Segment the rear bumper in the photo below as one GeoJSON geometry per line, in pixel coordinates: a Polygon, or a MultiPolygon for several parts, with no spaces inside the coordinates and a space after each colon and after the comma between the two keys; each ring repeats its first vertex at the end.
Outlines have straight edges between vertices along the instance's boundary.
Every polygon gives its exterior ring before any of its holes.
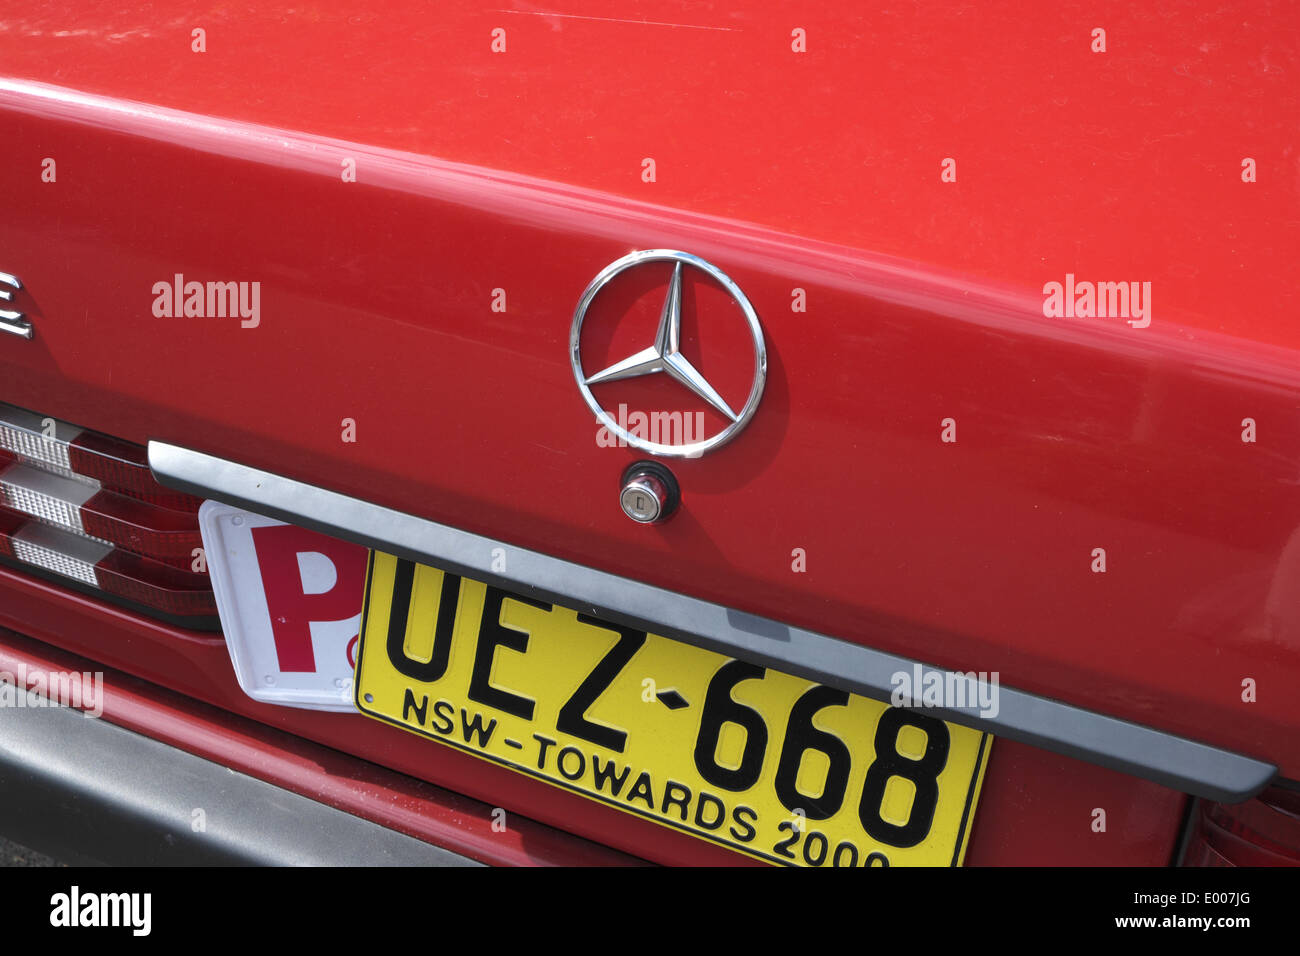
{"type": "Polygon", "coordinates": [[[7,836],[64,861],[120,865],[473,865],[468,857],[416,839],[107,722],[66,707],[9,707],[0,712],[0,816],[7,836]]]}
{"type": "Polygon", "coordinates": [[[71,863],[124,865],[473,865],[477,863],[552,865],[635,863],[634,859],[513,814],[494,816],[492,807],[214,709],[0,628],[0,671],[12,675],[102,673],[102,694],[87,706],[103,710],[98,720],[69,707],[35,706],[15,706],[13,693],[0,708],[0,834],[71,863]]]}

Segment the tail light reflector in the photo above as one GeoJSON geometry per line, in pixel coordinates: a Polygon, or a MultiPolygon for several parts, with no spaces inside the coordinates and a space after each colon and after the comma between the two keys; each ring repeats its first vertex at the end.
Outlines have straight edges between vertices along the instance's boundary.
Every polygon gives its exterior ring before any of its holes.
{"type": "Polygon", "coordinates": [[[166,507],[196,513],[202,499],[165,488],[154,481],[147,462],[147,451],[143,447],[12,406],[0,402],[0,447],[47,471],[69,477],[90,479],[113,491],[166,507]]]}
{"type": "Polygon", "coordinates": [[[1300,791],[1273,785],[1251,800],[1235,805],[1201,802],[1194,811],[1191,823],[1192,830],[1183,858],[1183,866],[1300,866],[1300,791]]]}
{"type": "Polygon", "coordinates": [[[56,527],[122,547],[135,553],[188,570],[194,558],[193,550],[203,545],[194,514],[158,507],[99,488],[97,484],[64,477],[21,462],[6,466],[0,462],[0,504],[56,527]]]}
{"type": "Polygon", "coordinates": [[[24,518],[0,507],[0,558],[6,557],[11,558],[15,557],[11,541],[13,534],[26,523],[24,518]]]}
{"type": "Polygon", "coordinates": [[[0,403],[0,559],[47,573],[189,627],[219,629],[215,600],[201,556],[202,541],[196,514],[202,499],[165,489],[151,478],[145,448],[0,403]]]}

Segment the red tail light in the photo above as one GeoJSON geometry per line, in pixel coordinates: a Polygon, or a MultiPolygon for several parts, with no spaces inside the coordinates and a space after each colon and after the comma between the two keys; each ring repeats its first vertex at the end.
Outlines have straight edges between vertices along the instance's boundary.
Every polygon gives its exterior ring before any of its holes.
{"type": "Polygon", "coordinates": [[[1192,830],[1183,859],[1183,866],[1300,866],[1300,791],[1273,785],[1251,800],[1235,805],[1201,802],[1196,809],[1191,824],[1192,830]]]}
{"type": "Polygon", "coordinates": [[[190,627],[218,629],[215,600],[202,558],[197,512],[202,500],[163,488],[152,479],[144,448],[0,403],[0,560],[55,575],[190,627]]]}

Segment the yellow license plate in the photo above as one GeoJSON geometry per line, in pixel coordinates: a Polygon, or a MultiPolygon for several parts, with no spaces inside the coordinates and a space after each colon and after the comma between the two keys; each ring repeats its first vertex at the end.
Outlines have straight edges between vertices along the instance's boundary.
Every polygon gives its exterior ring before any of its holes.
{"type": "Polygon", "coordinates": [[[992,738],[981,732],[641,631],[625,628],[390,555],[371,552],[356,674],[356,706],[366,714],[606,804],[773,863],[810,866],[959,865],[963,855],[992,738]]]}

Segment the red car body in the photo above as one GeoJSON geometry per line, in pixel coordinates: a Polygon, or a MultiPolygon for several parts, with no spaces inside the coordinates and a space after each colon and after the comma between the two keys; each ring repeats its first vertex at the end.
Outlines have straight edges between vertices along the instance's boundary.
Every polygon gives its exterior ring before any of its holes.
{"type": "MultiPolygon", "coordinates": [[[[0,400],[141,444],[164,441],[724,606],[953,670],[998,671],[1005,686],[1258,759],[1300,780],[1300,334],[1293,278],[1300,223],[1294,116],[1300,115],[1300,16],[1287,4],[1169,19],[1126,4],[867,10],[839,3],[814,12],[700,10],[688,4],[566,4],[563,13],[442,3],[434,14],[410,4],[175,8],[164,18],[58,2],[0,12],[1,270],[22,277],[35,337],[0,341],[0,400]],[[636,450],[601,448],[569,367],[567,337],[576,299],[605,264],[642,248],[684,249],[724,268],[754,302],[768,342],[768,387],[751,425],[725,449],[674,465],[685,503],[669,524],[643,528],[621,514],[612,489],[636,450]],[[262,282],[261,325],[153,316],[151,285],[174,274],[262,282]],[[1044,284],[1065,278],[1150,282],[1150,324],[1044,315],[1044,284]],[[58,182],[41,181],[44,158],[58,159],[58,182]],[[192,29],[206,30],[206,51],[192,52],[192,29]],[[340,441],[342,420],[355,421],[356,442],[340,441]]],[[[0,659],[85,660],[109,669],[108,720],[414,836],[489,862],[739,863],[744,858],[357,716],[294,711],[253,702],[237,688],[221,636],[189,631],[4,568],[0,586],[0,659]],[[505,841],[487,829],[495,806],[536,823],[505,841]]],[[[1178,790],[1012,739],[993,746],[966,862],[1165,864],[1176,858],[1189,798],[1178,790]],[[1103,834],[1089,825],[1100,806],[1112,821],[1103,834]]]]}

